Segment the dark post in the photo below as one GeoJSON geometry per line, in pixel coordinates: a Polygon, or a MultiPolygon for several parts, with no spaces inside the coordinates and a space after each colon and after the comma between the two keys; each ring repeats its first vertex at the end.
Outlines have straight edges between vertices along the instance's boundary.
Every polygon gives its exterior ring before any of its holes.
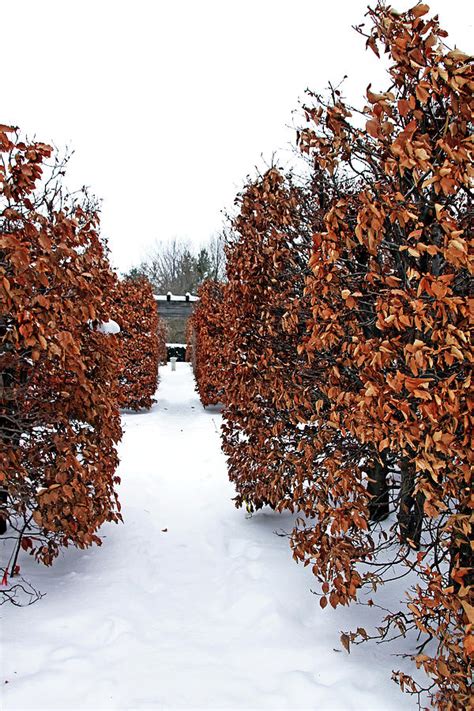
{"type": "Polygon", "coordinates": [[[8,498],[7,489],[0,489],[0,535],[6,534],[7,526],[7,513],[5,507],[7,503],[8,498]]]}

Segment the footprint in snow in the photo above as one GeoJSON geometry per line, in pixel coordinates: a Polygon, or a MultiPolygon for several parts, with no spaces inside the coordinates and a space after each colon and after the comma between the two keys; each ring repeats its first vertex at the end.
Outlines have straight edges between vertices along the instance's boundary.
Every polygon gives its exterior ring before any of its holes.
{"type": "Polygon", "coordinates": [[[130,623],[126,620],[122,618],[114,616],[110,616],[105,618],[101,625],[95,630],[95,642],[100,645],[109,644],[118,639],[121,635],[130,633],[132,628],[130,623]]]}
{"type": "Polygon", "coordinates": [[[248,560],[257,561],[261,556],[261,548],[254,543],[250,543],[245,539],[230,539],[227,544],[227,551],[230,558],[238,558],[243,557],[248,560]]]}

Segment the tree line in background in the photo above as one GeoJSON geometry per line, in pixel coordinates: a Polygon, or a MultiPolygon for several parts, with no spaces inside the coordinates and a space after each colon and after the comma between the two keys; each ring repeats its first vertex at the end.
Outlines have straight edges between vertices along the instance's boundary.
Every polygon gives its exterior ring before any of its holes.
{"type": "Polygon", "coordinates": [[[225,277],[225,254],[224,250],[225,234],[212,237],[208,244],[195,253],[188,242],[184,240],[174,239],[167,242],[158,242],[145,260],[137,267],[132,268],[127,275],[131,279],[144,277],[149,280],[156,294],[166,294],[170,292],[176,295],[195,294],[199,286],[208,279],[220,281],[225,277]]]}
{"type": "Polygon", "coordinates": [[[400,15],[381,3],[369,13],[371,28],[356,28],[379,58],[381,50],[389,60],[387,90],[378,94],[368,85],[365,107],[348,107],[339,90],[332,88],[327,99],[310,92],[296,143],[309,168],[299,180],[275,166],[248,183],[236,200],[237,210],[227,238],[227,283],[204,283],[187,334],[202,404],[224,403],[223,446],[231,479],[237,489],[236,504],[253,511],[265,505],[301,514],[289,536],[294,558],[310,567],[319,584],[320,607],[346,605],[356,600],[382,614],[375,595],[381,586],[405,583],[405,599],[383,613],[374,633],[361,627],[340,637],[345,647],[373,638],[384,642],[408,636],[415,665],[425,671],[430,682],[414,681],[416,674],[394,671],[394,679],[408,692],[427,695],[439,709],[465,709],[471,702],[474,609],[472,513],[472,348],[470,322],[472,275],[472,58],[443,44],[446,34],[423,3],[400,15]]]}
{"type": "Polygon", "coordinates": [[[119,483],[116,445],[121,438],[120,407],[136,409],[150,406],[157,382],[158,361],[163,358],[165,335],[150,285],[145,279],[119,281],[109,264],[106,245],[99,235],[99,216],[96,203],[85,192],[68,195],[62,184],[66,161],[54,157],[51,147],[41,142],[24,142],[14,128],[0,124],[0,532],[11,545],[3,549],[10,557],[2,562],[0,603],[10,600],[16,604],[35,599],[36,593],[20,576],[19,552],[25,550],[47,566],[52,564],[61,547],[100,544],[98,529],[105,521],[116,522],[122,520],[116,488],[119,483]]]}

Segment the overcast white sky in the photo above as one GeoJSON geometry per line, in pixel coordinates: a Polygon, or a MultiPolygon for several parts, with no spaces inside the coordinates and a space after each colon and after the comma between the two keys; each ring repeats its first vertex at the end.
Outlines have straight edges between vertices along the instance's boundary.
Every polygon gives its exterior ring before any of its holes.
{"type": "MultiPolygon", "coordinates": [[[[292,113],[307,86],[317,91],[349,74],[344,91],[354,101],[372,80],[374,89],[384,88],[379,63],[350,26],[362,22],[368,0],[132,0],[16,0],[0,2],[2,23],[2,122],[20,126],[28,135],[76,150],[66,182],[70,188],[87,184],[103,201],[102,226],[112,251],[112,263],[122,271],[139,262],[156,240],[180,237],[200,245],[222,226],[222,209],[230,206],[246,175],[280,148],[283,161],[291,161],[289,147],[294,140],[292,113]]],[[[472,52],[472,3],[467,0],[427,0],[449,33],[448,43],[472,52]]],[[[392,4],[399,10],[412,6],[415,1],[399,0],[392,4]]]]}

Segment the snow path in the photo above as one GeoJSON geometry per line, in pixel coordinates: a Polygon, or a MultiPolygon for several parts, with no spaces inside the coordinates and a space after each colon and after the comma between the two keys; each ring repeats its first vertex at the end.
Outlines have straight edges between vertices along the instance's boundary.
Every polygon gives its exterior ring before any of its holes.
{"type": "Polygon", "coordinates": [[[104,528],[104,546],[86,551],[67,550],[49,571],[23,558],[22,571],[46,596],[30,608],[1,607],[1,706],[2,710],[105,709],[392,709],[415,708],[412,700],[401,694],[390,679],[391,668],[400,666],[387,646],[364,645],[349,655],[339,650],[339,631],[365,623],[364,610],[321,610],[310,590],[313,576],[292,561],[287,539],[274,535],[274,530],[291,529],[292,517],[263,512],[248,519],[232,505],[233,488],[228,482],[219,437],[220,416],[216,408],[204,411],[194,391],[192,374],[188,364],[178,364],[177,372],[161,368],[157,404],[146,414],[123,414],[125,433],[121,448],[121,496],[125,525],[104,528]]]}

